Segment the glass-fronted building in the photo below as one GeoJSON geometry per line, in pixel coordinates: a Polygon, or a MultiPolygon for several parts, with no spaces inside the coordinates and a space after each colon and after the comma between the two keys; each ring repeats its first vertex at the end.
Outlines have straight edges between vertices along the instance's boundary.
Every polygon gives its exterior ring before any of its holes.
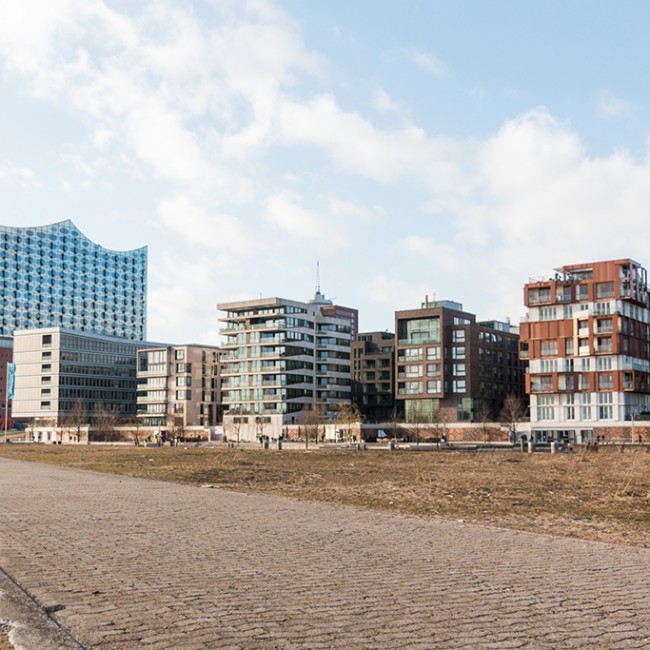
{"type": "Polygon", "coordinates": [[[228,340],[221,348],[221,391],[224,410],[224,427],[239,440],[253,440],[261,435],[280,436],[284,425],[310,420],[313,415],[334,418],[338,405],[351,402],[350,353],[353,309],[335,306],[317,291],[314,299],[306,303],[275,297],[218,304],[218,308],[227,314],[221,320],[227,325],[220,331],[228,340]]]}
{"type": "Polygon", "coordinates": [[[2,299],[2,309],[0,313],[0,335],[11,336],[15,330],[49,327],[63,327],[81,331],[142,341],[146,334],[147,247],[126,251],[115,251],[103,248],[86,238],[69,219],[58,223],[35,227],[18,227],[0,226],[0,295],[2,299]]]}

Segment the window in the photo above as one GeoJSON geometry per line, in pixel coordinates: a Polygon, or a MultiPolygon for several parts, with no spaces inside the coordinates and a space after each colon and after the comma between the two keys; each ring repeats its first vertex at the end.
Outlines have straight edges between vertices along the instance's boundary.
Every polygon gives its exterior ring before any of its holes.
{"type": "Polygon", "coordinates": [[[587,301],[589,297],[589,288],[588,284],[577,284],[577,301],[587,301]]]}
{"type": "Polygon", "coordinates": [[[529,289],[528,294],[528,301],[530,305],[541,303],[550,302],[550,287],[543,287],[541,288],[533,288],[529,289]]]}
{"type": "Polygon", "coordinates": [[[399,361],[421,361],[422,359],[423,353],[421,348],[406,348],[399,351],[399,361]]]}
{"type": "Polygon", "coordinates": [[[42,360],[51,360],[52,356],[52,352],[50,351],[45,351],[43,352],[42,353],[42,360]]]}
{"type": "Polygon", "coordinates": [[[191,367],[192,363],[177,363],[176,366],[176,372],[179,373],[191,373],[192,369],[191,367]]]}
{"type": "Polygon", "coordinates": [[[453,359],[464,360],[466,357],[466,352],[465,348],[461,346],[457,346],[452,348],[452,357],[453,359]]]}
{"type": "Polygon", "coordinates": [[[574,343],[573,339],[566,339],[565,342],[565,354],[568,355],[573,355],[574,353],[574,343]]]}
{"type": "Polygon", "coordinates": [[[51,347],[52,343],[52,335],[48,334],[44,335],[42,335],[42,346],[45,347],[51,347]]]}
{"type": "Polygon", "coordinates": [[[45,372],[47,373],[51,372],[51,364],[42,364],[41,368],[41,372],[45,372]]]}
{"type": "Polygon", "coordinates": [[[596,369],[600,371],[608,370],[612,370],[612,357],[597,357],[596,362],[596,369]]]}
{"type": "Polygon", "coordinates": [[[537,420],[550,420],[554,419],[554,396],[545,394],[537,396],[537,420]]]}
{"type": "Polygon", "coordinates": [[[441,381],[439,380],[430,380],[428,381],[427,382],[427,393],[440,393],[441,391],[441,381]]]}
{"type": "Polygon", "coordinates": [[[544,373],[557,372],[557,359],[541,359],[541,371],[544,373]]]}
{"type": "Polygon", "coordinates": [[[427,360],[440,360],[441,358],[441,350],[439,346],[435,346],[437,347],[431,347],[427,348],[427,360]]]}
{"type": "Polygon", "coordinates": [[[400,366],[399,376],[400,378],[405,377],[405,378],[420,377],[423,375],[423,369],[421,365],[410,365],[406,366],[400,366]]]}
{"type": "Polygon", "coordinates": [[[191,376],[178,376],[180,377],[176,377],[176,386],[191,386],[191,376]]]}
{"type": "Polygon", "coordinates": [[[431,343],[440,343],[440,317],[434,317],[432,318],[427,318],[408,320],[403,320],[398,322],[398,342],[403,345],[413,345],[431,343]]]}
{"type": "Polygon", "coordinates": [[[398,386],[398,393],[403,395],[407,395],[418,394],[422,393],[422,382],[412,381],[409,381],[401,383],[401,381],[398,386]]]}
{"type": "Polygon", "coordinates": [[[612,374],[598,374],[598,386],[599,390],[608,389],[612,390],[613,386],[613,381],[612,374]]]}
{"type": "Polygon", "coordinates": [[[557,341],[542,341],[541,346],[541,356],[556,356],[558,353],[558,348],[557,341]]]}
{"type": "Polygon", "coordinates": [[[175,359],[178,360],[184,360],[185,356],[185,351],[182,349],[179,349],[175,350],[175,359]]]}
{"type": "Polygon", "coordinates": [[[608,336],[598,336],[597,339],[597,348],[598,352],[612,352],[612,338],[608,336]]]}
{"type": "Polygon", "coordinates": [[[465,376],[466,372],[466,365],[463,363],[454,363],[453,366],[453,375],[456,376],[465,376]]]}
{"type": "Polygon", "coordinates": [[[606,282],[602,283],[596,283],[596,298],[599,299],[606,298],[610,298],[614,297],[614,282],[606,282]]]}
{"type": "Polygon", "coordinates": [[[454,329],[452,332],[452,342],[457,343],[461,342],[465,342],[466,338],[465,330],[463,329],[454,329]]]}
{"type": "Polygon", "coordinates": [[[466,392],[466,381],[464,380],[454,380],[452,383],[452,392],[457,393],[462,393],[466,392]]]}
{"type": "Polygon", "coordinates": [[[427,375],[430,376],[437,376],[441,374],[441,363],[429,363],[431,364],[427,364],[427,375]]]}
{"type": "Polygon", "coordinates": [[[41,401],[40,405],[40,409],[43,410],[49,410],[51,407],[51,402],[49,401],[41,401]]]}
{"type": "Polygon", "coordinates": [[[177,390],[176,393],[176,400],[191,400],[191,390],[177,390]]]}
{"type": "Polygon", "coordinates": [[[541,321],[556,320],[557,316],[555,307],[541,307],[539,311],[539,320],[541,321]]]}
{"type": "Polygon", "coordinates": [[[612,419],[613,415],[613,397],[612,393],[598,393],[598,419],[612,419]]]}
{"type": "Polygon", "coordinates": [[[601,318],[597,320],[597,324],[596,333],[613,333],[613,318],[601,318]]]}

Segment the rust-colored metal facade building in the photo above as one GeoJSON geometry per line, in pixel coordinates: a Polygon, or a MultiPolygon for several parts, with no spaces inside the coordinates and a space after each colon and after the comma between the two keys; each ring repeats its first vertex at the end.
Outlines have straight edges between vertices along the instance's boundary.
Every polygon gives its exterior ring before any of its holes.
{"type": "Polygon", "coordinates": [[[532,279],[524,286],[524,297],[528,312],[526,320],[521,324],[520,357],[530,362],[525,388],[530,395],[532,432],[537,441],[560,440],[582,444],[603,439],[633,436],[633,420],[650,409],[649,299],[646,269],[631,259],[616,260],[563,266],[550,278],[532,279]]]}

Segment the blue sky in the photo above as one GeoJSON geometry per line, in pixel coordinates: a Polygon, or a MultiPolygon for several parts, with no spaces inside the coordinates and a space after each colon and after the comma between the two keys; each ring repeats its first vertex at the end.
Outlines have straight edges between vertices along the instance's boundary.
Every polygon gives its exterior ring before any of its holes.
{"type": "Polygon", "coordinates": [[[359,308],[362,330],[392,330],[395,310],[417,307],[426,295],[455,300],[483,319],[521,318],[523,283],[564,264],[630,256],[648,267],[650,176],[647,64],[650,59],[650,3],[575,0],[571,2],[363,0],[198,1],[0,0],[0,196],[6,225],[36,225],[69,218],[94,241],[115,250],[149,245],[149,339],[176,342],[217,342],[219,326],[216,303],[265,296],[306,299],[314,292],[318,259],[322,290],[341,304],[359,308]]]}

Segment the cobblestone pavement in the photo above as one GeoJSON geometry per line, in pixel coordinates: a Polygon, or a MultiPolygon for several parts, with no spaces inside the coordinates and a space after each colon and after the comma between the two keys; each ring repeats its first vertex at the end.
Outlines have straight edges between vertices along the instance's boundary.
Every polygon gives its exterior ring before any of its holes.
{"type": "MultiPolygon", "coordinates": [[[[121,477],[0,459],[0,566],[83,648],[283,649],[382,648],[650,648],[650,550],[521,533],[457,522],[373,512],[345,507],[121,477]]],[[[0,600],[0,620],[8,618],[0,600]]],[[[25,643],[24,650],[39,650],[25,643]]]]}

